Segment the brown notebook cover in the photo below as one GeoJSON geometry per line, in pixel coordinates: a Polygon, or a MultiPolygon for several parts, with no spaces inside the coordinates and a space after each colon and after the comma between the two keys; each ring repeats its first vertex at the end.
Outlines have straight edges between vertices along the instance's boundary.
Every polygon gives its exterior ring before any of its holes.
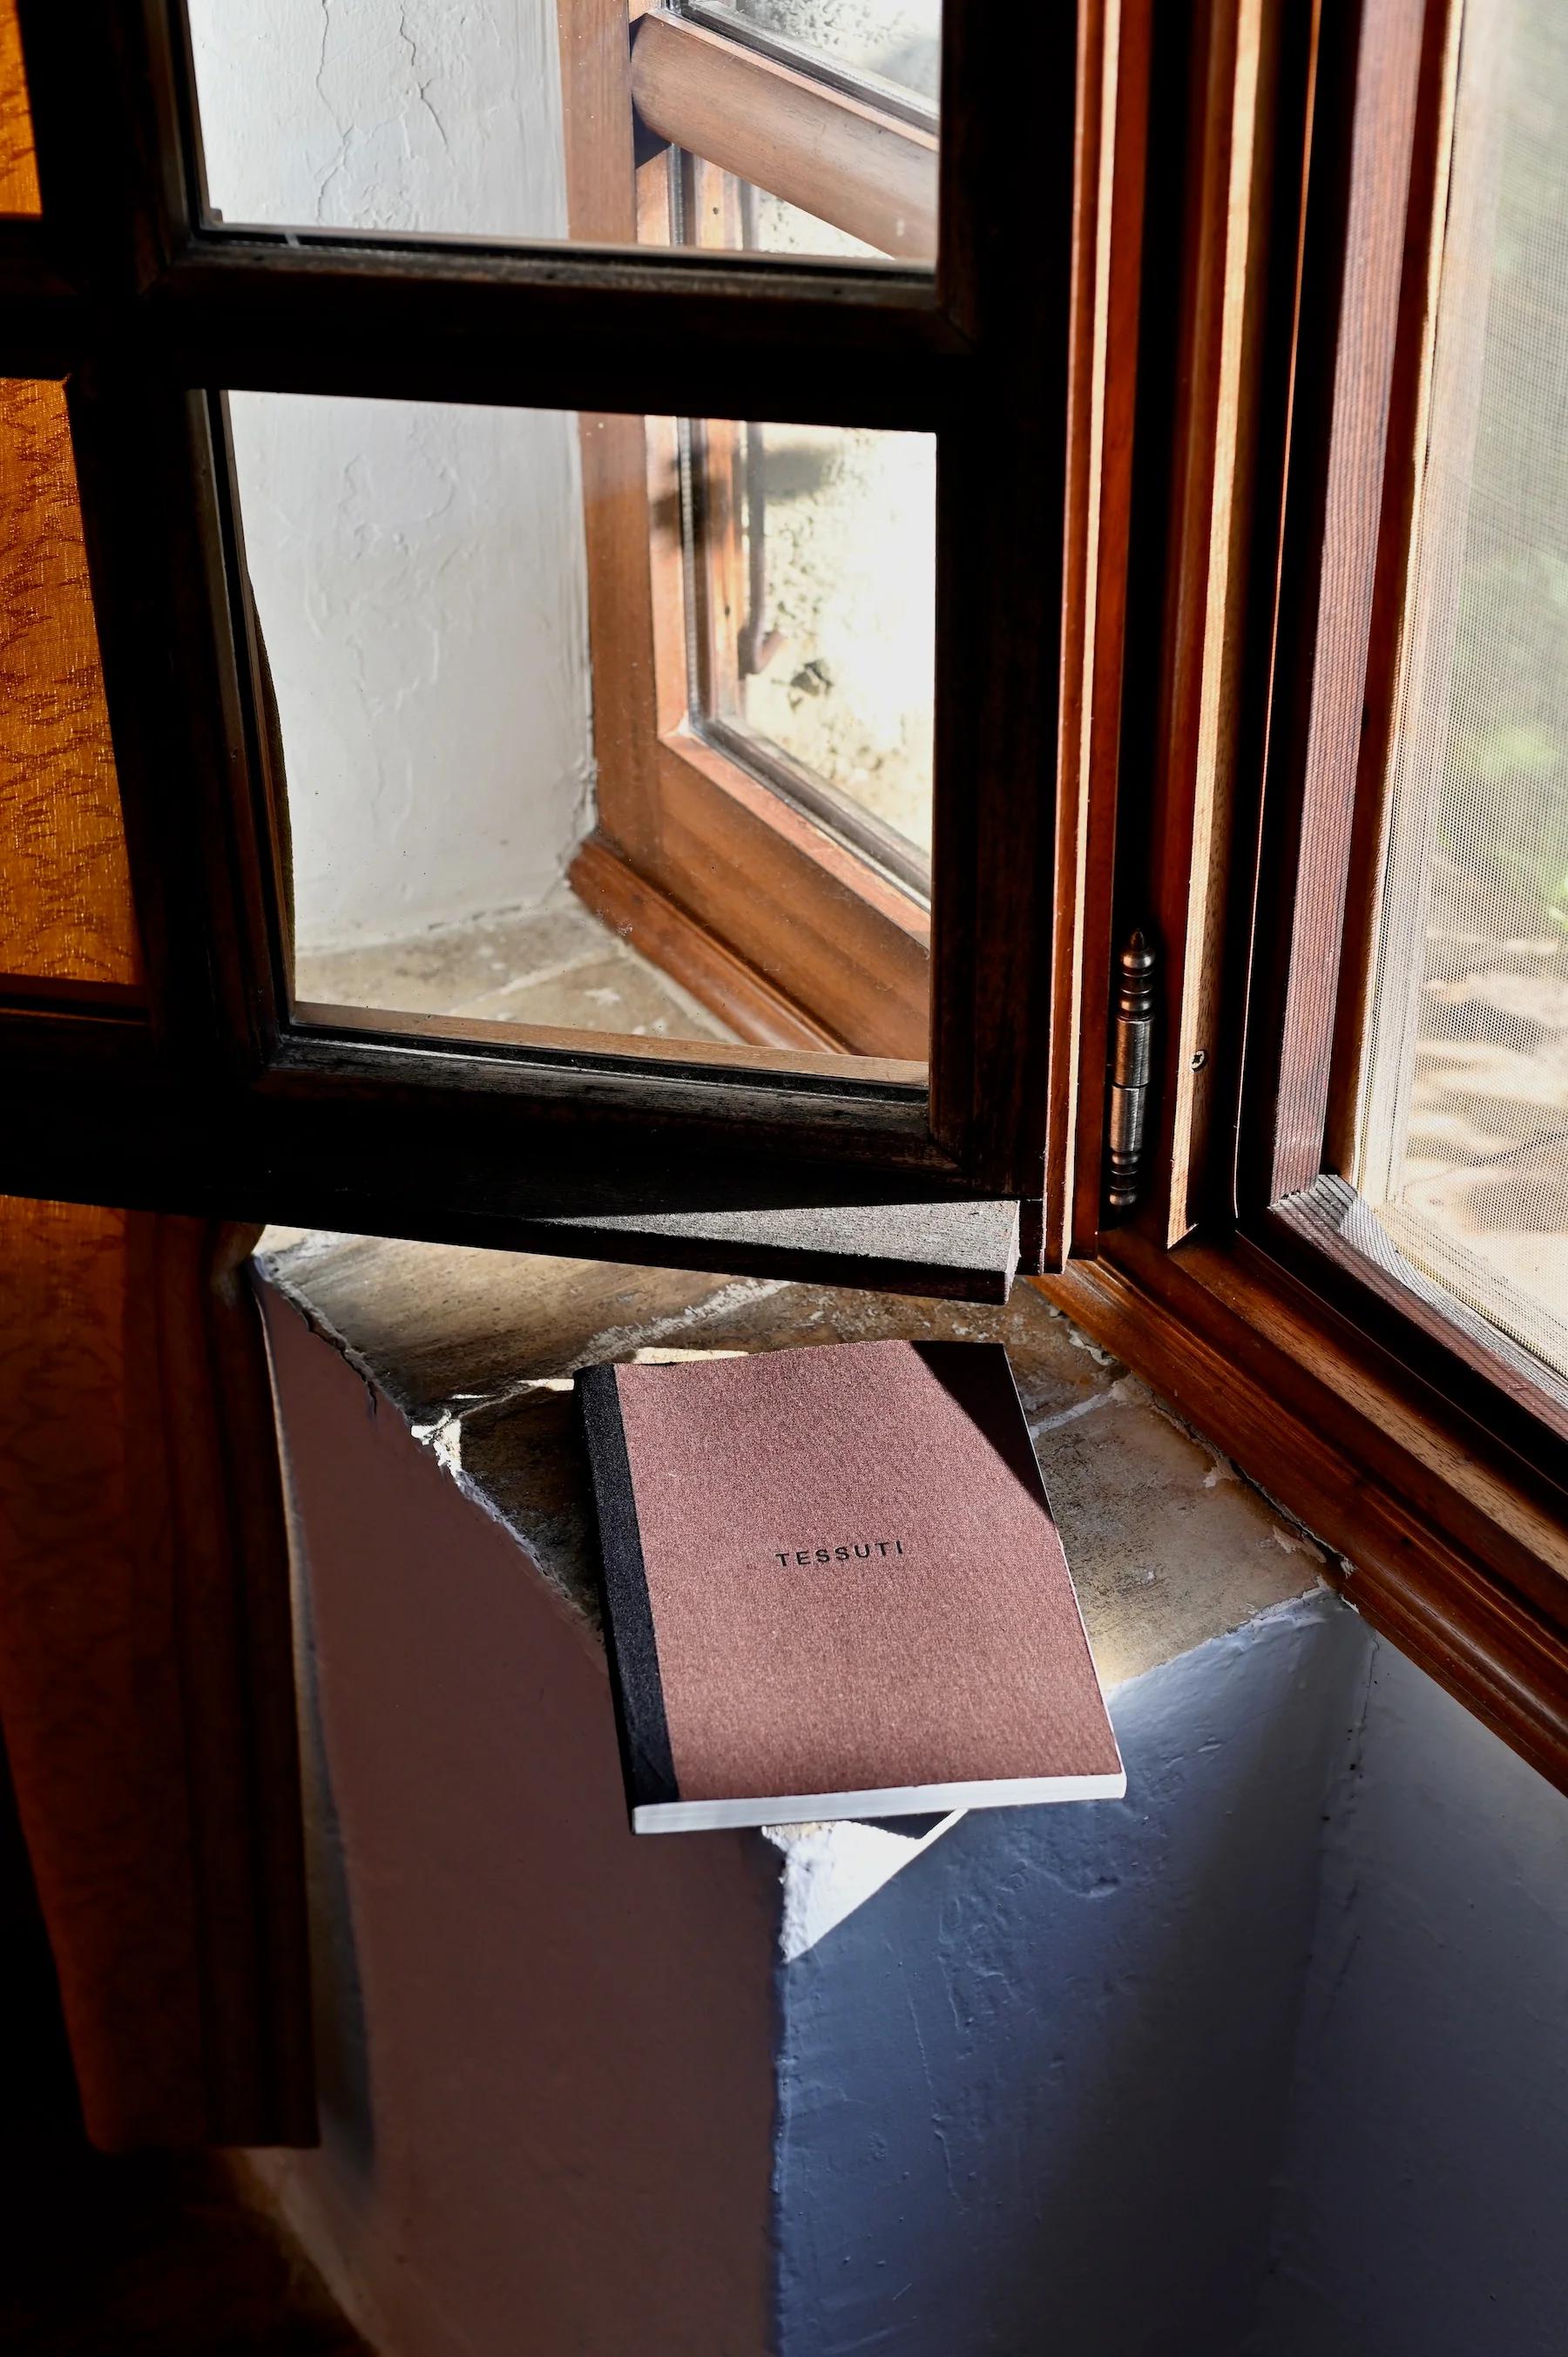
{"type": "Polygon", "coordinates": [[[1024,1802],[1121,1796],[1126,1781],[1006,1354],[999,1344],[893,1341],[816,1347],[671,1365],[596,1366],[576,1377],[598,1518],[606,1619],[632,1826],[640,1832],[894,1814],[1024,1802]]]}

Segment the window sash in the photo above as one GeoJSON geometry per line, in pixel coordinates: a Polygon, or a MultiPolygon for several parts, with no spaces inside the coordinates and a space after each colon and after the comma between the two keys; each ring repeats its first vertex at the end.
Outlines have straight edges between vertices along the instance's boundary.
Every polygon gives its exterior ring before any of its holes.
{"type": "Polygon", "coordinates": [[[1126,560],[1127,646],[1114,852],[1098,838],[1097,959],[1106,960],[1131,922],[1153,920],[1163,959],[1155,1136],[1144,1202],[1124,1225],[1100,1216],[1100,1125],[1080,1113],[1073,1260],[1045,1284],[1059,1305],[1142,1372],[1332,1550],[1322,1570],[1377,1625],[1568,1790],[1568,1439],[1555,1399],[1471,1323],[1449,1317],[1359,1234],[1366,1214],[1336,1163],[1365,925],[1356,890],[1376,819],[1422,413],[1421,350],[1437,217],[1455,11],[1390,0],[1321,14],[1230,0],[1207,14],[1189,57],[1185,29],[1154,26],[1153,85],[1168,90],[1176,59],[1191,66],[1187,124],[1156,103],[1150,139],[1133,520],[1126,560]]]}
{"type": "MultiPolygon", "coordinates": [[[[1038,661],[1058,632],[1069,292],[1072,261],[1075,27],[1070,12],[1041,11],[1006,30],[978,0],[949,0],[944,53],[943,248],[937,274],[669,253],[250,232],[199,225],[197,135],[179,10],[161,0],[67,27],[56,8],[24,0],[22,17],[46,217],[47,275],[34,242],[4,242],[24,296],[0,324],[0,367],[70,375],[101,608],[114,619],[104,654],[136,876],[163,945],[150,963],[152,1057],[185,1122],[285,1124],[305,1072],[346,1122],[374,1099],[462,1103],[493,1120],[500,1096],[549,1135],[571,1101],[575,1137],[654,1114],[677,1154],[707,1157],[734,1134],[737,1167],[762,1150],[840,1173],[848,1192],[877,1168],[886,1189],[1038,1198],[1045,1158],[1057,665],[1038,661]],[[693,1071],[625,1073],[611,1054],[582,1086],[550,1056],[328,1039],[285,1018],[276,993],[274,886],[251,847],[266,806],[208,392],[229,387],[917,427],[940,436],[938,833],[930,1090],[925,1109],[886,1088],[693,1071]],[[171,622],[188,694],[177,712],[149,688],[168,659],[171,622]]],[[[39,1082],[80,1050],[57,1026],[39,1082]]],[[[91,1183],[113,1185],[114,1152],[91,1183]]]]}
{"type": "MultiPolygon", "coordinates": [[[[589,611],[595,679],[598,824],[572,870],[578,896],[651,948],[748,1038],[925,1060],[931,987],[929,914],[834,827],[712,724],[710,609],[716,565],[737,563],[738,524],[716,533],[712,511],[734,488],[732,468],[714,455],[738,432],[722,419],[682,429],[673,420],[586,415],[581,443],[588,528],[589,611]],[[709,453],[700,473],[705,496],[690,550],[671,495],[682,469],[678,436],[700,434],[709,453]],[[691,678],[691,639],[697,640],[699,682],[691,678]],[[613,500],[595,496],[599,484],[617,487],[613,500]]],[[[739,216],[734,183],[705,160],[667,152],[643,164],[626,217],[650,247],[668,246],[680,212],[698,225],[739,216]],[[704,202],[716,181],[720,204],[704,202]]],[[[589,133],[579,132],[576,174],[600,222],[614,155],[626,144],[624,122],[588,154],[589,133]]],[[[588,221],[572,214],[573,231],[585,235],[588,221]]]]}
{"type": "Polygon", "coordinates": [[[1282,601],[1258,920],[1281,944],[1274,962],[1261,960],[1255,987],[1251,1063],[1244,1074],[1237,1205],[1242,1218],[1294,1266],[1317,1269],[1331,1297],[1360,1299],[1369,1329],[1421,1360],[1440,1353],[1445,1391],[1501,1445],[1562,1478],[1568,1474],[1568,1409],[1555,1383],[1531,1380],[1524,1358],[1455,1303],[1448,1315],[1413,1272],[1405,1278],[1347,1182],[1378,900],[1400,662],[1424,432],[1436,277],[1444,231],[1448,142],[1462,0],[1430,11],[1409,0],[1372,0],[1357,42],[1322,67],[1351,131],[1325,194],[1308,190],[1308,242],[1300,326],[1301,350],[1337,354],[1315,382],[1305,359],[1298,371],[1294,433],[1300,444],[1326,451],[1319,480],[1287,472],[1282,574],[1298,591],[1282,601]],[[1313,260],[1316,236],[1347,257],[1342,276],[1313,260]]]}

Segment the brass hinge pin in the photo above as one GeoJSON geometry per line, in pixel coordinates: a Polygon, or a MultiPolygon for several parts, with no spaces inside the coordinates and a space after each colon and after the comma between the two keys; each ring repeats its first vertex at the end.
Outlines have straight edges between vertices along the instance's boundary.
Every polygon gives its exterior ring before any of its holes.
{"type": "Polygon", "coordinates": [[[1124,1212],[1135,1207],[1143,1173],[1148,1095],[1153,1071],[1155,954],[1144,932],[1139,928],[1131,934],[1117,961],[1108,1070],[1108,1161],[1107,1208],[1112,1212],[1124,1212]]]}

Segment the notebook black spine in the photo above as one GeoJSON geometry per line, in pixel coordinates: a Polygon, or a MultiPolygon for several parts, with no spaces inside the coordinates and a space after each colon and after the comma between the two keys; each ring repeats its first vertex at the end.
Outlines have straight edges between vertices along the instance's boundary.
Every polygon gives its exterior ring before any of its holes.
{"type": "Polygon", "coordinates": [[[598,1364],[580,1370],[575,1376],[575,1395],[590,1473],[598,1538],[599,1583],[617,1727],[628,1809],[679,1801],[634,1493],[614,1367],[598,1364]]]}

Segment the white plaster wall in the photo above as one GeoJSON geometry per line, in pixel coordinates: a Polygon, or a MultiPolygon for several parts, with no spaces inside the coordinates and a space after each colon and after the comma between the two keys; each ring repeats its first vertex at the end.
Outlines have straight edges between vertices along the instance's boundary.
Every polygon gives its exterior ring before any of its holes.
{"type": "Polygon", "coordinates": [[[272,1287],[263,1288],[293,1517],[322,2137],[318,2151],[257,2155],[248,2164],[380,2357],[763,2357],[770,2261],[768,2186],[773,2107],[772,1964],[779,1925],[778,1863],[757,1839],[736,1834],[637,1841],[628,1836],[604,1654],[582,1620],[546,1586],[508,1530],[469,1498],[389,1401],[272,1287]]]}
{"type": "MultiPolygon", "coordinates": [[[[575,420],[564,414],[239,393],[231,400],[246,549],[280,709],[294,834],[296,928],[302,947],[315,951],[399,938],[432,925],[536,903],[558,879],[591,820],[591,726],[581,492],[575,420]]],[[[562,236],[566,229],[553,0],[192,0],[191,14],[209,195],[226,220],[509,236],[562,236]]]]}
{"type": "Polygon", "coordinates": [[[554,0],[188,0],[209,200],[225,221],[528,238],[565,235],[565,206],[554,0]]]}

